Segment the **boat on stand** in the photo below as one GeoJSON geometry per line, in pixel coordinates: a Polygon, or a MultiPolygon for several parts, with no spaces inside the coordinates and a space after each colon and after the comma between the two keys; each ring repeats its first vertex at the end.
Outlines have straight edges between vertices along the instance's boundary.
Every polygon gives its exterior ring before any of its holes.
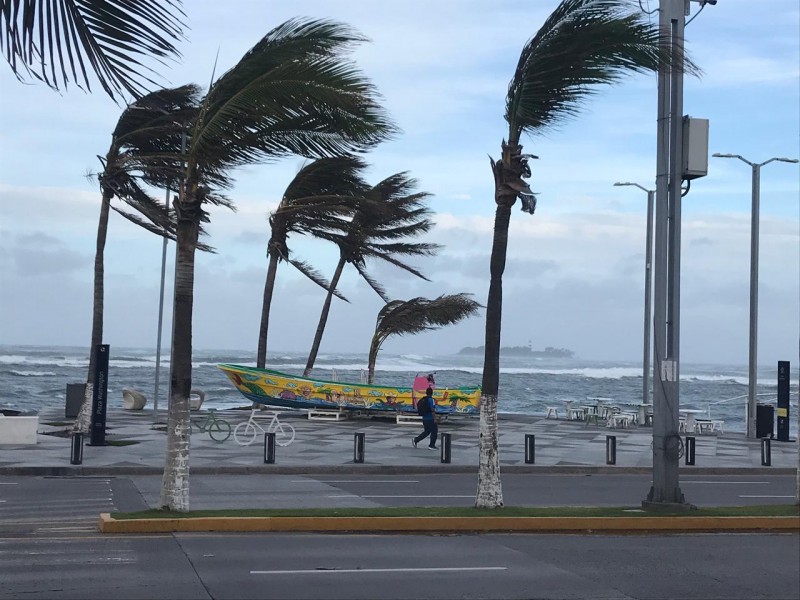
{"type": "Polygon", "coordinates": [[[416,400],[424,396],[426,387],[433,387],[433,396],[438,414],[478,414],[480,401],[480,386],[449,388],[435,387],[433,374],[417,377],[410,387],[399,387],[323,380],[292,375],[269,369],[262,369],[230,364],[221,364],[217,367],[223,371],[240,393],[250,401],[271,406],[301,409],[320,409],[412,413],[416,413],[416,400]]]}

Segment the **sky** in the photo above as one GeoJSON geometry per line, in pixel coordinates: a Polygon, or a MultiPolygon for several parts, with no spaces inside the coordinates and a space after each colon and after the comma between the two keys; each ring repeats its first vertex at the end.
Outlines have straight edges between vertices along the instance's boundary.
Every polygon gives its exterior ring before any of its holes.
{"type": "MultiPolygon", "coordinates": [[[[162,85],[209,84],[216,59],[219,73],[231,67],[267,32],[293,16],[327,18],[347,23],[371,39],[351,53],[353,61],[377,85],[385,107],[403,133],[366,154],[369,182],[406,170],[419,181],[418,190],[429,192],[435,226],[426,238],[443,246],[438,256],[410,261],[432,281],[426,282],[386,264],[367,265],[396,300],[468,291],[482,304],[486,301],[495,206],[489,156],[497,158],[508,129],[503,117],[506,90],[523,47],[558,3],[554,1],[368,0],[230,0],[226,3],[186,1],[189,30],[179,48],[183,57],[161,69],[162,85]]],[[[622,180],[655,189],[656,76],[640,75],[598,90],[574,119],[522,141],[526,151],[537,155],[530,184],[540,199],[535,216],[513,209],[504,282],[502,346],[566,347],[585,360],[642,360],[647,194],[637,188],[612,186],[622,180]]],[[[95,174],[122,109],[96,87],[91,95],[73,86],[59,94],[41,85],[21,85],[4,62],[0,69],[0,344],[88,346],[91,328],[93,264],[100,199],[95,174]]],[[[684,114],[710,120],[709,152],[740,154],[756,163],[776,156],[800,158],[800,11],[796,0],[722,0],[700,12],[693,1],[685,45],[704,75],[685,79],[684,114]]],[[[751,200],[751,170],[739,160],[709,158],[708,176],[694,181],[682,204],[681,294],[681,359],[692,363],[748,363],[751,200]]],[[[267,262],[268,217],[304,159],[292,158],[237,170],[230,195],[238,210],[212,209],[206,241],[217,253],[198,253],[196,262],[193,347],[256,351],[267,262]]],[[[800,336],[800,167],[775,161],[761,169],[758,363],[797,362],[800,336]]],[[[162,240],[112,213],[105,253],[105,342],[112,346],[156,348],[162,240]]],[[[279,267],[270,323],[269,352],[305,352],[310,348],[325,292],[284,264],[279,267]]],[[[351,302],[334,301],[320,353],[367,352],[381,300],[353,271],[346,271],[339,288],[351,302]]],[[[434,332],[387,340],[385,353],[448,354],[484,343],[485,310],[473,318],[434,332]]],[[[334,247],[300,238],[289,238],[292,253],[330,276],[339,257],[334,247]]],[[[174,246],[167,253],[164,347],[169,347],[174,246]]],[[[642,0],[644,8],[657,8],[656,0],[642,0]]]]}

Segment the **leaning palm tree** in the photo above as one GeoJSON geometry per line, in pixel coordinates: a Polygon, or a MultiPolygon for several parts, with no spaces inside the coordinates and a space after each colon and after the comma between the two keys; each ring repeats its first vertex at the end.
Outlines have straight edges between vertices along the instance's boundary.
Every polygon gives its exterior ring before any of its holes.
{"type": "Polygon", "coordinates": [[[440,328],[447,325],[454,324],[476,313],[482,305],[470,298],[470,294],[458,293],[459,294],[443,295],[433,299],[418,297],[407,301],[397,300],[390,301],[382,307],[377,316],[375,332],[371,340],[368,359],[368,383],[374,383],[375,367],[378,351],[389,336],[414,334],[440,328]]]}
{"type": "Polygon", "coordinates": [[[520,142],[523,133],[536,134],[576,114],[582,102],[594,94],[596,85],[616,82],[625,74],[657,69],[665,61],[666,53],[661,48],[658,27],[651,25],[627,0],[563,0],[532,39],[524,46],[506,97],[505,118],[509,126],[507,142],[503,140],[501,159],[490,161],[494,178],[496,211],[490,266],[490,282],[486,314],[485,349],[480,416],[479,477],[475,506],[491,508],[503,505],[499,468],[497,414],[502,298],[502,277],[505,265],[511,209],[519,197],[524,211],[533,214],[537,200],[525,180],[532,175],[527,160],[532,156],[523,154],[520,142]]]}
{"type": "Polygon", "coordinates": [[[285,191],[277,209],[270,214],[270,236],[267,253],[269,259],[262,304],[262,311],[257,353],[256,367],[264,368],[266,363],[270,310],[279,262],[288,262],[313,282],[345,299],[342,295],[335,291],[336,282],[329,283],[307,263],[293,258],[287,241],[291,233],[321,237],[332,229],[340,229],[345,226],[345,218],[353,212],[360,194],[367,186],[360,174],[366,165],[359,159],[352,157],[335,157],[319,159],[304,166],[295,176],[285,191]]]}
{"type": "Polygon", "coordinates": [[[26,0],[4,0],[0,6],[0,49],[17,78],[22,82],[28,76],[45,83],[54,89],[66,88],[70,82],[91,91],[88,69],[92,72],[108,95],[115,99],[126,94],[139,98],[153,82],[154,71],[143,64],[142,57],[149,57],[162,64],[166,58],[181,56],[173,44],[182,38],[185,18],[180,0],[26,0]]]}
{"type": "Polygon", "coordinates": [[[325,20],[292,19],[272,30],[245,55],[236,66],[213,82],[189,131],[185,173],[177,204],[177,247],[171,354],[171,377],[166,460],[159,506],[180,511],[188,510],[189,428],[189,399],[192,371],[192,320],[194,265],[200,222],[207,217],[202,207],[216,186],[224,186],[229,169],[292,155],[309,157],[342,156],[374,146],[393,132],[393,127],[378,104],[378,95],[373,86],[344,55],[349,48],[365,39],[345,25],[325,20]]]}
{"type": "Polygon", "coordinates": [[[430,211],[424,203],[430,194],[423,192],[414,192],[417,182],[404,171],[386,178],[364,194],[355,213],[343,231],[333,231],[318,237],[326,237],[338,246],[340,255],[322,310],[303,376],[310,376],[316,359],[326,324],[334,292],[346,264],[352,264],[368,284],[387,303],[389,299],[383,286],[366,271],[366,259],[378,259],[394,265],[420,278],[428,280],[422,273],[398,258],[404,256],[425,256],[434,254],[441,246],[425,242],[409,242],[409,238],[427,233],[431,228],[430,211]]]}
{"type": "Polygon", "coordinates": [[[96,348],[102,342],[103,332],[104,286],[104,256],[109,216],[111,210],[137,225],[157,235],[175,239],[174,219],[165,208],[152,198],[143,186],[147,184],[176,189],[179,176],[179,164],[170,164],[169,158],[180,146],[182,124],[195,117],[200,92],[198,86],[188,85],[177,88],[160,90],[147,95],[127,107],[123,112],[112,134],[112,142],[105,156],[99,158],[103,168],[97,176],[101,191],[101,201],[96,240],[92,326],[89,364],[85,397],[74,426],[75,431],[87,433],[96,372],[96,348]],[[111,204],[116,198],[135,212],[111,204]]]}

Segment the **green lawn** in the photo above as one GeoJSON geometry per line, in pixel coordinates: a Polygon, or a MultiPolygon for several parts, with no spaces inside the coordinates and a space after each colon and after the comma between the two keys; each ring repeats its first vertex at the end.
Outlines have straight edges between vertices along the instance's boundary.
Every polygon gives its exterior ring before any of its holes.
{"type": "Polygon", "coordinates": [[[661,513],[647,512],[637,507],[505,507],[497,509],[479,509],[468,507],[399,507],[323,509],[240,509],[179,512],[160,510],[151,510],[138,512],[112,513],[114,519],[142,519],[212,517],[426,517],[599,517],[668,516],[800,516],[800,506],[788,505],[773,505],[701,508],[696,510],[671,513],[661,513]]]}

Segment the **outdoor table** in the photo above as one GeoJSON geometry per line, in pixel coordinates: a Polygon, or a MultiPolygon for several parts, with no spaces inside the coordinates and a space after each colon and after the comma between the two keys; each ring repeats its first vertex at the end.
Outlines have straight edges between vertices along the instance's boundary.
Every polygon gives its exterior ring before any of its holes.
{"type": "Polygon", "coordinates": [[[706,411],[698,409],[679,409],[678,413],[685,415],[686,419],[686,423],[685,428],[686,432],[695,432],[697,427],[695,415],[705,413],[706,411]]]}

